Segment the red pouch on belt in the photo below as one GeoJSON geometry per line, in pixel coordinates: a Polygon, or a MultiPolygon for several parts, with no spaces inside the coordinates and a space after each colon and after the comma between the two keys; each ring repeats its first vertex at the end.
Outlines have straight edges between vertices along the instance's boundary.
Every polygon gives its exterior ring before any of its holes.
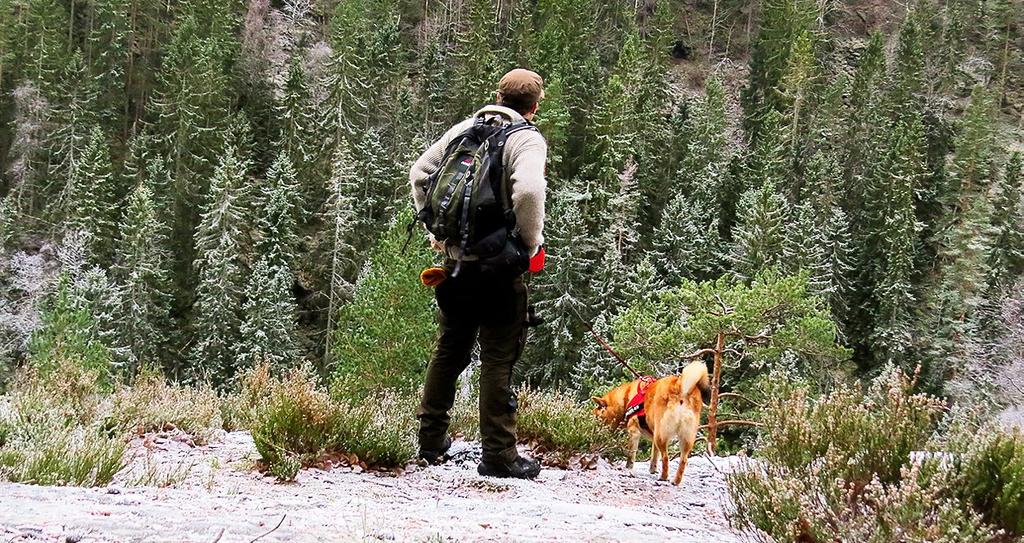
{"type": "Polygon", "coordinates": [[[545,263],[545,250],[543,246],[541,246],[536,254],[530,259],[529,266],[529,273],[537,273],[541,271],[544,267],[545,263]]]}

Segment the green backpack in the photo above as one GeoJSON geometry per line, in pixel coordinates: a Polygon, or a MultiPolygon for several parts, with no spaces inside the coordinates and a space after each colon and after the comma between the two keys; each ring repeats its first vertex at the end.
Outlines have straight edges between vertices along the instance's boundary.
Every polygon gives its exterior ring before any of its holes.
{"type": "MultiPolygon", "coordinates": [[[[460,256],[475,256],[483,265],[502,266],[498,261],[512,240],[516,222],[511,200],[511,191],[506,182],[502,162],[504,148],[508,136],[523,130],[538,130],[527,121],[496,125],[488,124],[479,116],[471,127],[452,140],[445,151],[438,170],[428,178],[425,206],[417,213],[414,222],[422,222],[435,239],[442,243],[455,242],[460,249],[460,256]]],[[[462,263],[461,257],[451,275],[457,275],[462,263]]]]}

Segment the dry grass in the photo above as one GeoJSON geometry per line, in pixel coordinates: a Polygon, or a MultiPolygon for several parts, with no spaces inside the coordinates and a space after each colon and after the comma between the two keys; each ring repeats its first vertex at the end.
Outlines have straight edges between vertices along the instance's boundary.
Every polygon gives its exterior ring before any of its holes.
{"type": "Polygon", "coordinates": [[[139,435],[146,432],[168,430],[174,427],[191,435],[197,444],[208,442],[213,430],[222,427],[220,401],[215,391],[210,386],[192,387],[170,384],[158,371],[146,370],[139,374],[131,385],[118,387],[111,397],[112,406],[110,418],[115,427],[139,435]]]}

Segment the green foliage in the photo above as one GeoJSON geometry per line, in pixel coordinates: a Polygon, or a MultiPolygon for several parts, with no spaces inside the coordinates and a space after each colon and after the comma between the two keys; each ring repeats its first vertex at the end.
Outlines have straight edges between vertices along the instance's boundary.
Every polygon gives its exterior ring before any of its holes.
{"type": "Polygon", "coordinates": [[[665,291],[634,305],[613,320],[613,336],[616,348],[623,356],[639,364],[642,372],[656,364],[675,363],[681,357],[701,348],[713,347],[719,333],[728,334],[728,346],[736,342],[754,368],[775,362],[786,352],[797,355],[807,373],[823,380],[831,375],[848,355],[847,351],[837,344],[837,331],[822,300],[808,293],[807,281],[805,276],[782,276],[770,271],[758,277],[749,286],[724,279],[702,282],[684,281],[679,287],[665,291]],[[758,336],[771,336],[771,341],[747,340],[758,336]]]}
{"type": "Polygon", "coordinates": [[[517,390],[517,431],[519,439],[533,443],[535,448],[542,447],[545,462],[564,465],[573,454],[600,454],[608,458],[621,458],[625,451],[625,435],[607,426],[592,414],[588,405],[582,404],[564,393],[535,391],[525,386],[517,390]]]}
{"type": "Polygon", "coordinates": [[[981,435],[961,460],[962,482],[958,485],[960,497],[974,506],[977,511],[981,512],[986,521],[1000,527],[1017,536],[1024,536],[1024,437],[1019,430],[1009,434],[994,430],[981,435]]]}
{"type": "Polygon", "coordinates": [[[436,333],[432,292],[418,281],[420,272],[431,264],[431,251],[421,242],[411,243],[406,252],[402,252],[406,237],[406,226],[410,217],[408,212],[397,217],[371,253],[368,264],[357,282],[353,301],[341,308],[334,333],[333,347],[334,366],[332,370],[335,381],[352,390],[375,390],[382,382],[411,391],[421,382],[436,333]]]}
{"type": "Polygon", "coordinates": [[[32,337],[29,348],[31,364],[45,375],[55,373],[63,362],[70,361],[99,374],[101,382],[109,384],[112,370],[112,356],[110,350],[100,339],[99,323],[88,305],[67,275],[62,275],[56,291],[42,315],[42,326],[32,337]]]}

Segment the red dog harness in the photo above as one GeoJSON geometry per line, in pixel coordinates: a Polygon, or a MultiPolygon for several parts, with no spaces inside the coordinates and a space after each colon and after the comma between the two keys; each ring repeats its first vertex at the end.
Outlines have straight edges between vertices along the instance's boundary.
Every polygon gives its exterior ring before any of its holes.
{"type": "Polygon", "coordinates": [[[645,411],[645,399],[647,390],[656,380],[651,376],[644,376],[639,379],[636,393],[627,405],[624,416],[624,420],[628,422],[629,419],[634,416],[638,417],[640,425],[645,431],[650,431],[646,424],[645,411]]]}

